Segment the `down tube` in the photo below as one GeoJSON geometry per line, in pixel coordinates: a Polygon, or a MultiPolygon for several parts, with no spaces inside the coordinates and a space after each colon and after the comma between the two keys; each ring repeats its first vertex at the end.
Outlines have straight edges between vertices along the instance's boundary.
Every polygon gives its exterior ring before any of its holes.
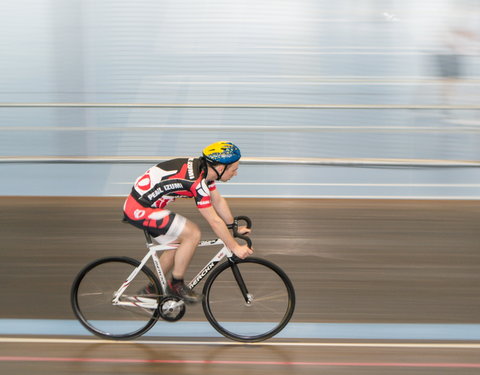
{"type": "Polygon", "coordinates": [[[224,256],[225,255],[221,252],[220,252],[196,275],[188,285],[189,288],[192,289],[201,282],[202,279],[217,265],[224,256]]]}

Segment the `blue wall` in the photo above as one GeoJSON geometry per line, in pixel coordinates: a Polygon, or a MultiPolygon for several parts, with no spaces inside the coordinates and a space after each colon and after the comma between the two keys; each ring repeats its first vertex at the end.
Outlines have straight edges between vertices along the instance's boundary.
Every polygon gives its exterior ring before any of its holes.
{"type": "MultiPolygon", "coordinates": [[[[305,1],[162,1],[82,1],[23,0],[2,3],[0,43],[3,52],[0,67],[0,195],[124,195],[132,182],[150,164],[12,164],[8,157],[87,157],[93,160],[101,156],[128,157],[159,157],[195,155],[207,144],[220,139],[229,139],[241,146],[244,155],[253,158],[343,159],[436,160],[443,161],[480,160],[480,62],[478,53],[480,37],[479,8],[477,1],[305,1]],[[115,108],[11,107],[5,103],[131,103],[214,104],[217,108],[115,108]],[[224,108],[224,104],[318,104],[376,106],[353,109],[224,108]],[[461,63],[461,80],[443,80],[437,58],[453,51],[461,63]],[[421,109],[394,109],[395,105],[431,107],[421,109]]],[[[242,196],[479,198],[479,168],[358,167],[315,165],[254,165],[244,165],[238,178],[222,188],[226,195],[242,196]]]]}

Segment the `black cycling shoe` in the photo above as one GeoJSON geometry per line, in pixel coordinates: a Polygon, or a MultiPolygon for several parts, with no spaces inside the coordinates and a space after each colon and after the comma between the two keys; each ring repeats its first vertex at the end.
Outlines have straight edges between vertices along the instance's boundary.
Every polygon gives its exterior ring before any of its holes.
{"type": "Polygon", "coordinates": [[[191,289],[182,282],[177,282],[173,283],[170,280],[169,285],[169,290],[172,295],[182,299],[185,303],[194,304],[202,301],[203,295],[196,292],[191,289]]]}

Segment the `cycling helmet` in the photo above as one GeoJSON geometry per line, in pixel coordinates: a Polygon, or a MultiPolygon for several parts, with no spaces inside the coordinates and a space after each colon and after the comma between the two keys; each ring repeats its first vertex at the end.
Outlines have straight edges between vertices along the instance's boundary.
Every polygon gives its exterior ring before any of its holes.
{"type": "Polygon", "coordinates": [[[203,149],[203,156],[207,162],[214,164],[221,164],[228,165],[237,162],[241,157],[240,149],[231,142],[224,141],[220,141],[212,144],[208,146],[203,149]]]}

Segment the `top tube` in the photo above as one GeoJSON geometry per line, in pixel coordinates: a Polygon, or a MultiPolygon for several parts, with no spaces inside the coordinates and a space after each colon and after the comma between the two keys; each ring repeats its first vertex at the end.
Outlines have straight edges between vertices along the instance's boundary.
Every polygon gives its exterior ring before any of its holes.
{"type": "MultiPolygon", "coordinates": [[[[246,216],[238,216],[234,218],[234,223],[230,225],[227,225],[228,228],[233,230],[233,237],[238,238],[245,240],[250,248],[252,247],[252,243],[249,237],[238,233],[238,223],[240,219],[246,222],[248,228],[252,228],[252,223],[251,219],[246,216]]],[[[147,247],[153,250],[157,251],[175,249],[179,246],[171,244],[160,245],[155,245],[151,235],[146,228],[143,230],[147,243],[147,247]]],[[[196,245],[200,247],[207,246],[220,245],[224,245],[224,243],[221,239],[217,238],[216,239],[206,240],[201,241],[196,245]]]]}

